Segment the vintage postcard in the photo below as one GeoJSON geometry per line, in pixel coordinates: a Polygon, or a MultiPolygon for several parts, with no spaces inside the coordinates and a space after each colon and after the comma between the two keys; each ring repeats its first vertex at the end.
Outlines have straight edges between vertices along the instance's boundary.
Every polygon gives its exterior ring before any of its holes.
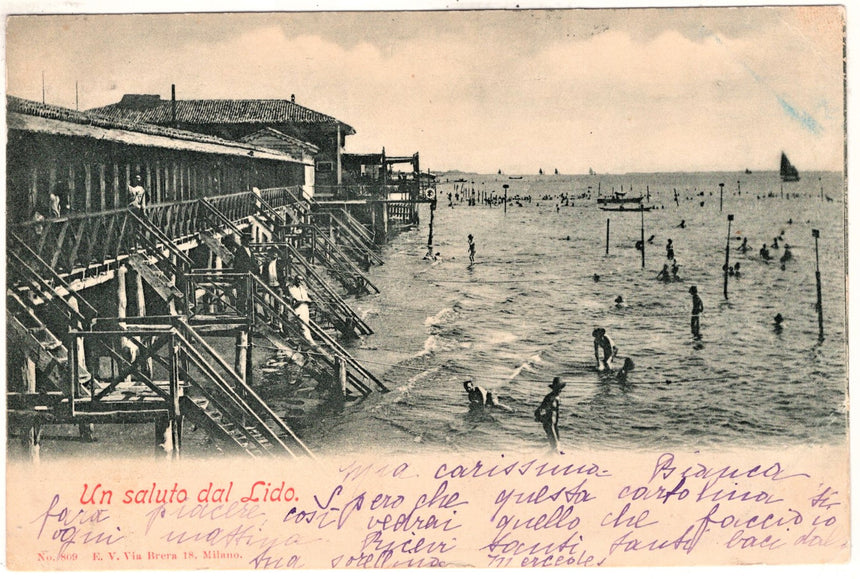
{"type": "Polygon", "coordinates": [[[478,568],[499,569],[822,564],[842,574],[850,558],[846,40],[844,6],[679,7],[582,9],[473,5],[425,10],[76,14],[10,13],[6,19],[6,564],[12,570],[45,571],[478,568]]]}

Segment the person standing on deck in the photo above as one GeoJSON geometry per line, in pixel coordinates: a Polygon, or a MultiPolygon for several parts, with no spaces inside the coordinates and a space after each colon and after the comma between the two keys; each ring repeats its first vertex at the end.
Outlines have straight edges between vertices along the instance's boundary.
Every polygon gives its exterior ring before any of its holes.
{"type": "MultiPolygon", "coordinates": [[[[232,265],[235,272],[241,274],[253,274],[257,275],[260,273],[258,263],[248,247],[247,242],[242,236],[233,235],[233,252],[234,256],[232,265]]],[[[239,281],[236,292],[237,300],[236,308],[238,312],[245,313],[247,310],[247,302],[249,298],[247,290],[248,286],[247,282],[244,278],[239,281]]]]}
{"type": "Polygon", "coordinates": [[[694,337],[700,337],[700,322],[699,317],[703,310],[703,303],[698,294],[696,286],[691,286],[689,292],[692,297],[691,326],[691,330],[694,337]]]}
{"type": "Polygon", "coordinates": [[[132,183],[128,185],[129,206],[130,208],[142,211],[145,207],[146,199],[146,191],[142,184],[142,177],[138,174],[133,178],[132,183]]]}
{"type": "Polygon", "coordinates": [[[561,391],[566,385],[559,377],[555,377],[549,387],[553,390],[546,395],[539,406],[535,411],[535,421],[541,423],[545,432],[552,452],[558,452],[559,442],[558,424],[559,412],[559,405],[558,396],[561,391]]]}
{"type": "Polygon", "coordinates": [[[474,260],[476,251],[474,239],[472,234],[468,234],[468,251],[469,255],[470,265],[474,265],[474,260]]]}
{"type": "Polygon", "coordinates": [[[57,193],[52,191],[49,195],[49,218],[59,218],[61,215],[61,200],[57,193]]]}
{"type": "Polygon", "coordinates": [[[309,326],[310,318],[309,305],[311,302],[305,283],[305,279],[302,275],[298,274],[294,277],[293,283],[289,288],[289,292],[292,305],[296,314],[303,323],[303,334],[306,340],[312,344],[314,343],[309,326]]]}

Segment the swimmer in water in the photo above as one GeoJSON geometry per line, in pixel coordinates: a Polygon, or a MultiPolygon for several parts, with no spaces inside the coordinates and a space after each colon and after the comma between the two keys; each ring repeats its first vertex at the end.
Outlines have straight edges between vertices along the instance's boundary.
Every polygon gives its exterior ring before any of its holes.
{"type": "Polygon", "coordinates": [[[742,243],[737,249],[743,253],[745,253],[750,249],[748,245],[748,241],[746,237],[744,237],[742,243]]]}
{"type": "Polygon", "coordinates": [[[657,276],[657,280],[665,282],[671,281],[671,275],[669,269],[669,264],[664,264],[662,269],[657,276]]]}
{"type": "Polygon", "coordinates": [[[626,358],[622,367],[617,373],[616,378],[623,383],[626,383],[626,380],[629,374],[635,367],[635,366],[631,358],[626,358]]]}
{"type": "Polygon", "coordinates": [[[772,259],[766,244],[763,244],[761,249],[759,253],[761,258],[767,261],[771,260],[772,259]]]}
{"type": "Polygon", "coordinates": [[[498,402],[491,391],[479,386],[475,386],[471,379],[464,381],[463,386],[467,393],[468,397],[470,412],[492,407],[498,408],[511,412],[511,408],[498,402]]]}
{"type": "Polygon", "coordinates": [[[777,313],[773,321],[774,331],[777,335],[781,334],[783,330],[783,326],[782,326],[784,319],[781,313],[777,313]]]}

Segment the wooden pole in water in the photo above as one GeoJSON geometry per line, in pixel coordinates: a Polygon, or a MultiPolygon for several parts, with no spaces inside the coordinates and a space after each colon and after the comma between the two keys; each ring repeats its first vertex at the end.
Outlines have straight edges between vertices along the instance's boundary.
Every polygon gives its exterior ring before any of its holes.
{"type": "Polygon", "coordinates": [[[725,255],[724,272],[724,298],[728,300],[728,295],[727,291],[728,285],[728,274],[730,254],[730,247],[731,225],[734,217],[733,214],[728,214],[728,227],[726,245],[725,255]]]}
{"type": "Polygon", "coordinates": [[[822,301],[821,280],[821,276],[819,266],[819,254],[818,249],[819,229],[813,229],[812,234],[815,240],[816,266],[817,304],[816,302],[816,307],[818,314],[819,336],[819,340],[824,340],[823,315],[822,301]]]}
{"type": "Polygon", "coordinates": [[[504,212],[506,215],[507,209],[507,193],[509,186],[508,184],[503,184],[504,194],[504,212]]]}
{"type": "Polygon", "coordinates": [[[606,223],[606,240],[605,253],[608,257],[609,251],[610,228],[610,220],[611,219],[607,218],[606,223]]]}
{"type": "Polygon", "coordinates": [[[640,203],[640,210],[641,224],[640,231],[641,235],[640,237],[641,251],[641,266],[644,270],[645,266],[645,248],[644,225],[644,205],[640,203]]]}
{"type": "Polygon", "coordinates": [[[724,183],[719,183],[720,191],[720,211],[722,214],[723,206],[723,193],[724,183]]]}
{"type": "Polygon", "coordinates": [[[428,250],[432,251],[433,243],[433,237],[434,215],[436,207],[436,199],[435,195],[431,198],[430,205],[430,214],[429,227],[428,240],[427,244],[428,246],[428,250]]]}

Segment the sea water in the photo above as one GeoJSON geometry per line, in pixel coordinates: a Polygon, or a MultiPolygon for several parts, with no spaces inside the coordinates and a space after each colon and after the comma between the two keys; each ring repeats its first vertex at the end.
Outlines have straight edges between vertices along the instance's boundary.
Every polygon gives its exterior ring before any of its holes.
{"type": "MultiPolygon", "coordinates": [[[[422,259],[428,248],[429,206],[422,205],[420,226],[393,239],[382,251],[386,264],[372,269],[369,275],[382,292],[349,301],[376,332],[350,346],[351,353],[387,384],[391,391],[296,421],[300,436],[318,452],[394,452],[544,449],[545,433],[532,416],[555,375],[568,383],[560,396],[559,432],[564,448],[641,448],[772,445],[839,441],[847,435],[846,260],[843,179],[839,173],[805,174],[799,183],[781,183],[777,173],[752,173],[643,174],[608,176],[529,176],[514,180],[504,176],[466,175],[439,182],[433,236],[436,262],[422,259]],[[631,357],[636,367],[625,382],[597,372],[591,331],[603,326],[619,348],[619,357],[631,357]],[[599,186],[601,195],[623,190],[628,196],[644,195],[651,212],[605,212],[595,203],[599,186]],[[470,414],[462,383],[466,378],[487,389],[509,409],[470,414]],[[508,184],[508,212],[500,206],[449,204],[447,194],[466,190],[501,195],[508,184]],[[665,244],[671,237],[682,281],[664,283],[655,279],[666,260],[665,244]],[[691,285],[696,285],[704,304],[700,340],[690,330],[691,285]],[[820,340],[816,304],[816,253],[812,229],[819,229],[818,263],[821,270],[824,336],[820,340]],[[728,300],[723,294],[726,235],[730,236],[730,265],[740,261],[740,276],[728,279],[728,300]],[[782,236],[769,264],[758,258],[759,248],[782,236]],[[467,234],[476,238],[476,264],[469,265],[467,234]],[[780,268],[784,243],[790,244],[793,258],[780,268]],[[634,244],[645,236],[645,268],[634,244]],[[736,249],[747,236],[751,250],[744,255],[736,249]],[[785,319],[780,330],[772,321],[778,312],[785,319]],[[560,194],[567,194],[571,204],[557,206],[560,194]],[[722,212],[719,183],[724,183],[722,212]]],[[[270,385],[281,379],[276,373],[265,376],[270,385]]]]}

